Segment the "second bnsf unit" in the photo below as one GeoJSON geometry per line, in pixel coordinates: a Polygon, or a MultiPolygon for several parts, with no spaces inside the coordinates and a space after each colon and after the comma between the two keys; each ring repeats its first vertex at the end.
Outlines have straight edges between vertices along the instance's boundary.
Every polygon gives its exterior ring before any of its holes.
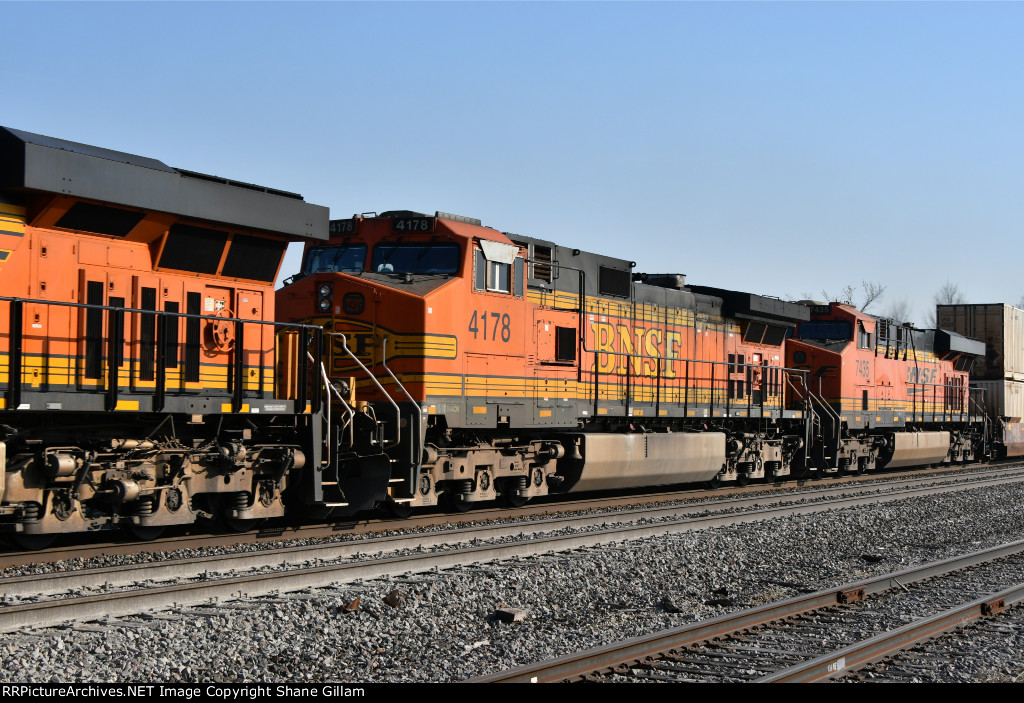
{"type": "Polygon", "coordinates": [[[441,498],[457,508],[499,496],[514,504],[548,493],[692,482],[746,481],[812,471],[847,471],[967,460],[984,452],[985,419],[969,397],[967,368],[985,346],[954,334],[883,323],[840,304],[811,307],[745,293],[686,285],[682,274],[637,275],[631,262],[490,229],[473,219],[452,215],[395,211],[331,222],[329,243],[307,243],[302,272],[278,293],[278,315],[326,329],[326,372],[343,390],[348,416],[368,415],[384,427],[392,468],[388,494],[394,508],[436,504],[441,498]]]}

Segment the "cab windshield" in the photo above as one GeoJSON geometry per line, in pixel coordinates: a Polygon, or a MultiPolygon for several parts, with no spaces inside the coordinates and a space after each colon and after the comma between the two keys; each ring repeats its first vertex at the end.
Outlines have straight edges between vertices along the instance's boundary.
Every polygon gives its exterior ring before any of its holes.
{"type": "Polygon", "coordinates": [[[434,274],[455,274],[459,271],[460,257],[460,249],[458,245],[449,243],[428,243],[414,243],[377,244],[373,250],[370,270],[374,272],[389,273],[434,274]]]}
{"type": "Polygon", "coordinates": [[[800,323],[797,335],[799,339],[843,341],[848,341],[852,339],[852,327],[850,321],[829,321],[821,322],[816,321],[800,323]]]}
{"type": "Polygon", "coordinates": [[[355,244],[351,245],[342,245],[318,247],[309,250],[303,269],[303,274],[311,274],[321,272],[362,272],[365,263],[367,246],[363,244],[355,244]]]}

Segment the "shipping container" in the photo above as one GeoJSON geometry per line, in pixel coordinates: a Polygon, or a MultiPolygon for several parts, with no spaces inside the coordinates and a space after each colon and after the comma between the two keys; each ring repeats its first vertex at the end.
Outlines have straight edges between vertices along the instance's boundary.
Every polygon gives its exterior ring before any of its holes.
{"type": "Polygon", "coordinates": [[[939,329],[950,331],[984,342],[986,346],[985,358],[977,358],[971,371],[972,380],[1005,380],[1024,381],[1024,310],[1005,304],[967,304],[963,305],[937,305],[937,325],[939,329]]]}
{"type": "MultiPolygon", "coordinates": [[[[994,420],[998,418],[1024,418],[1024,382],[1003,380],[984,380],[978,381],[972,380],[971,385],[972,390],[976,388],[984,390],[984,405],[986,413],[994,420]]],[[[978,394],[972,392],[972,398],[978,394]]]]}

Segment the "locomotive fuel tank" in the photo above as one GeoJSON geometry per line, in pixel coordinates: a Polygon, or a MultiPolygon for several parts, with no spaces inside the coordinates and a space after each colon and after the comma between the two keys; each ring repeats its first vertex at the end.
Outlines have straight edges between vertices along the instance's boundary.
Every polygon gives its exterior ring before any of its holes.
{"type": "Polygon", "coordinates": [[[655,433],[631,434],[585,433],[578,435],[578,469],[574,471],[573,462],[567,459],[561,474],[567,477],[567,492],[575,492],[622,489],[651,486],[706,482],[714,478],[726,464],[726,434],[721,432],[704,432],[700,433],[655,433]]]}

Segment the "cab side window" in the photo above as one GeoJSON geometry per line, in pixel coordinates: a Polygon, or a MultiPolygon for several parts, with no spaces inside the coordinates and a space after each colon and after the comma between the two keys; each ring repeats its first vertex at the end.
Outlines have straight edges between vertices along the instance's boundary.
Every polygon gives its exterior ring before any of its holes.
{"type": "Polygon", "coordinates": [[[523,297],[525,268],[523,257],[518,255],[518,247],[488,240],[479,240],[480,248],[475,250],[474,261],[474,290],[514,295],[518,297],[523,297]]]}
{"type": "Polygon", "coordinates": [[[511,269],[510,264],[493,261],[488,261],[487,266],[486,287],[488,291],[506,293],[510,293],[511,269]]]}
{"type": "Polygon", "coordinates": [[[863,323],[863,322],[858,321],[858,348],[863,349],[871,349],[872,345],[871,334],[867,332],[863,323]]]}

